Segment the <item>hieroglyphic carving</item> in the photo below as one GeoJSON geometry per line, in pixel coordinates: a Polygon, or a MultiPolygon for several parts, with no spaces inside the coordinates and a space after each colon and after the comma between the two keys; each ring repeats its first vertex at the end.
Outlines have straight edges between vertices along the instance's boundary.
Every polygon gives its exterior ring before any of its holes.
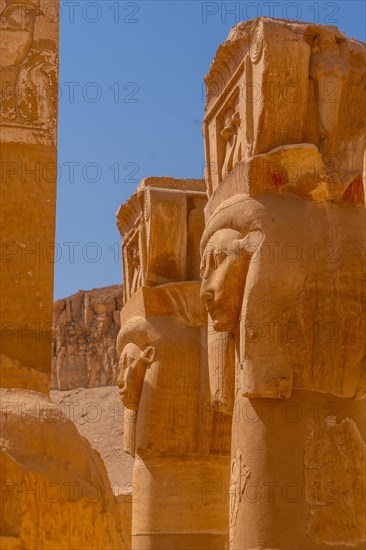
{"type": "Polygon", "coordinates": [[[135,228],[132,233],[129,237],[125,245],[127,260],[128,270],[126,274],[127,276],[127,284],[129,291],[131,295],[135,293],[142,284],[142,270],[140,250],[140,240],[139,238],[140,232],[138,228],[135,228]]]}

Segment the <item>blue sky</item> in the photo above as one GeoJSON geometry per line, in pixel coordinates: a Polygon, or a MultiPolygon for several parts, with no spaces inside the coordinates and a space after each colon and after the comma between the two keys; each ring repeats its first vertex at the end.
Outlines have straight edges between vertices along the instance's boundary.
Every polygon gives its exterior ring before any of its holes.
{"type": "Polygon", "coordinates": [[[204,106],[203,78],[220,43],[224,41],[231,27],[238,22],[260,15],[336,25],[349,36],[365,41],[365,1],[317,1],[285,2],[275,1],[253,2],[244,1],[202,2],[197,0],[135,1],[113,0],[91,1],[61,0],[60,35],[60,83],[58,151],[59,179],[58,183],[56,236],[57,252],[55,267],[55,300],[80,290],[121,283],[120,237],[115,224],[115,214],[118,208],[134,191],[139,181],[144,177],[165,175],[182,178],[201,178],[204,160],[201,124],[204,106]]]}

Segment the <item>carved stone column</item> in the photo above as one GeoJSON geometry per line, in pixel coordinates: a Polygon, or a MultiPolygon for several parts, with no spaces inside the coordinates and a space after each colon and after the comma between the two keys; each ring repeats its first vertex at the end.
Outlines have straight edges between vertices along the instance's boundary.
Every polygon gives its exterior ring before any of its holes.
{"type": "Polygon", "coordinates": [[[136,192],[116,215],[123,240],[123,257],[125,288],[125,304],[121,313],[121,330],[118,337],[117,347],[120,358],[119,386],[124,404],[128,411],[124,420],[125,448],[135,457],[132,526],[132,548],[136,550],[224,548],[228,536],[230,416],[213,409],[210,403],[207,363],[207,316],[199,295],[199,242],[204,223],[203,210],[206,200],[203,182],[199,180],[176,180],[165,178],[149,178],[141,183],[136,192]]]}
{"type": "Polygon", "coordinates": [[[343,36],[336,28],[262,18],[237,25],[219,49],[206,78],[208,93],[204,126],[207,165],[206,180],[209,198],[205,211],[206,226],[201,241],[201,295],[210,315],[213,331],[223,334],[223,341],[234,340],[234,352],[227,354],[223,370],[221,356],[208,355],[210,375],[219,370],[222,374],[219,391],[211,397],[229,402],[226,389],[234,385],[231,460],[230,549],[318,550],[322,548],[363,548],[365,540],[365,517],[362,499],[365,489],[365,243],[365,204],[362,175],[365,140],[365,118],[362,81],[365,77],[365,45],[343,36]],[[232,112],[238,113],[234,130],[242,149],[235,162],[226,135],[234,131],[232,112]]]}
{"type": "Polygon", "coordinates": [[[51,362],[53,283],[54,264],[53,260],[57,165],[56,137],[57,121],[58,64],[58,4],[43,0],[0,0],[0,71],[1,185],[1,286],[2,290],[1,309],[2,387],[28,388],[37,391],[47,392],[51,362]]]}
{"type": "Polygon", "coordinates": [[[42,550],[60,548],[127,550],[128,537],[124,524],[126,505],[117,503],[112,492],[106,469],[100,457],[81,436],[72,421],[48,397],[51,369],[55,214],[57,161],[56,152],[59,2],[47,0],[0,0],[0,125],[1,133],[0,168],[1,190],[0,205],[1,259],[0,263],[1,309],[0,419],[1,425],[0,457],[1,489],[0,524],[0,548],[11,550],[42,550]]]}

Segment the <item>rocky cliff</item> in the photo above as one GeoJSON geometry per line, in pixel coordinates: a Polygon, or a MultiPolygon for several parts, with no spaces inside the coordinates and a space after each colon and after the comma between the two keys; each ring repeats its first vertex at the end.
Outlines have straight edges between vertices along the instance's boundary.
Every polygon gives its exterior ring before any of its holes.
{"type": "Polygon", "coordinates": [[[79,387],[92,387],[115,384],[118,361],[115,344],[119,328],[119,312],[122,306],[122,285],[115,285],[87,291],[82,290],[71,296],[55,302],[53,312],[53,349],[52,372],[52,387],[56,389],[67,390],[79,387]]]}

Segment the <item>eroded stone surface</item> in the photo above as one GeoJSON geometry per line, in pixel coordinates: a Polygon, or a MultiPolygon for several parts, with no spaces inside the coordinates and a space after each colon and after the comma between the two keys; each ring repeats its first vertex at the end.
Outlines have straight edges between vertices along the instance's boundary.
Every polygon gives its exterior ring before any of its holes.
{"type": "Polygon", "coordinates": [[[118,360],[115,344],[119,328],[119,313],[122,306],[122,287],[118,285],[87,291],[81,291],[67,298],[59,300],[54,304],[53,323],[54,321],[53,343],[52,388],[65,390],[80,387],[93,387],[116,384],[118,360]]]}
{"type": "Polygon", "coordinates": [[[1,540],[11,538],[10,548],[37,550],[58,548],[62,549],[99,547],[109,549],[128,548],[128,541],[123,533],[124,527],[120,517],[128,517],[127,513],[120,512],[120,507],[113,495],[104,465],[99,455],[79,434],[75,426],[54,403],[41,394],[23,390],[1,390],[2,414],[1,464],[2,478],[2,500],[6,505],[1,507],[1,540]]]}
{"type": "MultiPolygon", "coordinates": [[[[56,143],[58,80],[58,3],[51,5],[47,0],[0,0],[0,146],[3,172],[1,186],[1,215],[0,222],[2,246],[1,288],[5,290],[2,296],[0,313],[2,332],[2,353],[12,361],[17,361],[21,369],[32,369],[33,389],[44,391],[43,375],[49,377],[51,348],[53,280],[53,244],[54,240],[57,164],[56,143]],[[55,17],[48,18],[50,6],[55,17]]],[[[10,370],[2,383],[8,387],[18,387],[18,372],[14,369],[14,376],[10,377],[10,370]]]]}
{"type": "Polygon", "coordinates": [[[324,423],[310,422],[308,428],[305,457],[305,474],[306,500],[310,505],[310,511],[307,521],[307,530],[312,539],[319,544],[354,546],[364,541],[366,526],[364,510],[364,497],[366,489],[365,473],[366,469],[365,458],[365,443],[354,421],[349,418],[338,422],[336,416],[329,416],[324,423]],[[334,520],[339,517],[339,521],[334,520]]]}

